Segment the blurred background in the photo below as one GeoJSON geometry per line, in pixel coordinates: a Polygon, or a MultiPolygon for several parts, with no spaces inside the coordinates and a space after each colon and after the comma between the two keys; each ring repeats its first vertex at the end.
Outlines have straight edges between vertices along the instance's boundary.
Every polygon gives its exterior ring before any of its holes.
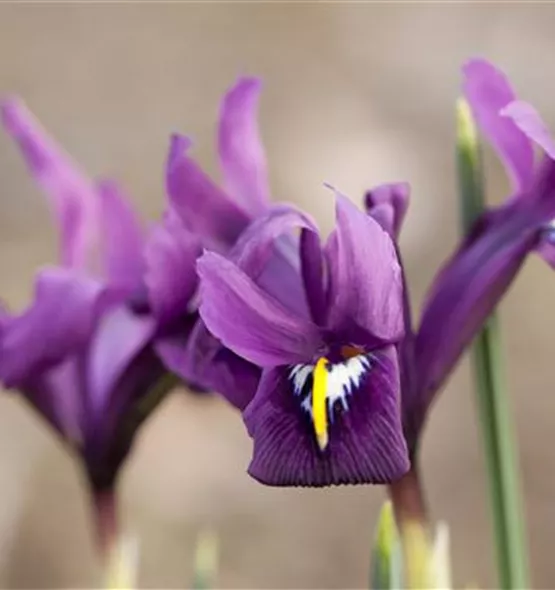
{"type": "MultiPolygon", "coordinates": [[[[163,165],[170,132],[180,130],[195,138],[198,160],[216,174],[214,143],[216,115],[221,95],[239,74],[256,74],[265,78],[260,120],[269,160],[274,199],[297,202],[314,215],[325,231],[332,226],[332,201],[322,182],[330,182],[357,201],[365,189],[382,181],[409,180],[414,192],[401,243],[415,306],[419,307],[437,267],[456,244],[458,225],[453,154],[453,105],[458,93],[460,63],[472,56],[487,56],[508,72],[522,97],[534,102],[555,130],[555,80],[553,73],[555,5],[494,3],[366,4],[85,4],[1,4],[0,8],[0,92],[20,94],[48,129],[91,174],[120,178],[145,218],[152,219],[163,209],[163,165]]],[[[308,490],[265,488],[245,475],[251,449],[239,417],[219,399],[191,397],[177,390],[148,422],[122,475],[122,507],[126,529],[141,537],[140,586],[156,588],[185,588],[190,581],[195,537],[207,525],[221,536],[220,588],[365,588],[373,525],[385,491],[369,487],[308,490]]],[[[91,539],[87,501],[76,464],[39,420],[13,395],[0,398],[0,587],[94,587],[97,567],[91,539]]],[[[518,426],[535,587],[549,587],[555,577],[555,457],[551,451],[555,425],[555,277],[540,260],[533,257],[503,303],[502,314],[510,393],[518,426]]],[[[469,368],[465,360],[442,393],[428,425],[423,451],[425,483],[433,515],[451,523],[456,582],[487,587],[494,584],[486,488],[475,419],[469,368]]],[[[11,308],[20,308],[29,300],[35,267],[56,260],[56,239],[44,199],[31,182],[13,146],[4,136],[0,137],[0,293],[11,308]]],[[[492,203],[504,197],[508,188],[500,168],[490,153],[487,161],[492,203]]]]}

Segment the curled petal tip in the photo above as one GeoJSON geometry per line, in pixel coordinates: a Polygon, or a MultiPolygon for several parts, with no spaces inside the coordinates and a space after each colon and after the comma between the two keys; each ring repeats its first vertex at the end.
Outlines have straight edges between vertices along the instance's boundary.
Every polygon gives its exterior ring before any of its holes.
{"type": "Polygon", "coordinates": [[[237,108],[246,107],[255,108],[262,88],[262,80],[256,77],[242,76],[237,79],[224,95],[221,107],[223,114],[227,111],[232,111],[237,108]]]}
{"type": "Polygon", "coordinates": [[[247,92],[251,92],[257,94],[259,93],[262,87],[262,79],[258,77],[254,76],[241,76],[237,78],[235,83],[229,90],[225,98],[232,98],[238,93],[247,92]]]}
{"type": "Polygon", "coordinates": [[[170,143],[168,157],[168,165],[171,165],[182,154],[190,149],[192,145],[192,140],[188,137],[175,132],[170,135],[170,143]]]}

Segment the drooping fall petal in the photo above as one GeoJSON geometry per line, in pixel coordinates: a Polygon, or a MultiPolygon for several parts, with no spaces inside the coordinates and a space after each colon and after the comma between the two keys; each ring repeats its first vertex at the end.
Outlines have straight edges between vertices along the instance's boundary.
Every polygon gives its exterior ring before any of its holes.
{"type": "Polygon", "coordinates": [[[343,484],[386,483],[401,477],[409,468],[407,448],[403,437],[399,408],[399,393],[398,370],[395,350],[390,348],[372,355],[367,379],[349,397],[349,409],[338,413],[330,425],[329,444],[324,451],[318,448],[311,421],[292,392],[288,375],[290,367],[265,369],[257,394],[245,411],[244,418],[254,443],[253,457],[249,469],[250,474],[263,483],[276,486],[323,486],[343,484]]]}

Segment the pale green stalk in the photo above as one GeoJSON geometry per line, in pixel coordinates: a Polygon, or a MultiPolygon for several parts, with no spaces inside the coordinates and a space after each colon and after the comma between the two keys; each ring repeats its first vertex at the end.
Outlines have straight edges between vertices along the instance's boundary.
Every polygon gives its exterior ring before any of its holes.
{"type": "MultiPolygon", "coordinates": [[[[497,559],[499,587],[506,589],[520,589],[528,587],[528,564],[515,445],[506,390],[503,378],[501,345],[497,318],[493,314],[473,343],[473,360],[476,382],[477,404],[481,424],[484,450],[489,481],[497,559]]],[[[457,106],[457,157],[460,199],[464,233],[468,231],[474,221],[484,210],[484,177],[482,168],[480,147],[476,130],[469,107],[465,101],[460,100],[457,106]]]]}

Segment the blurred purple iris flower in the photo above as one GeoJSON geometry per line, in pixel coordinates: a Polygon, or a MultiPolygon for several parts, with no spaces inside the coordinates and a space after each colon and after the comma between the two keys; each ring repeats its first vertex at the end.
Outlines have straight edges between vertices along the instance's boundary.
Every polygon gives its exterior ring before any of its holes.
{"type": "MultiPolygon", "coordinates": [[[[512,185],[516,201],[520,198],[519,193],[530,187],[533,182],[541,164],[541,159],[535,158],[535,148],[550,159],[555,159],[555,142],[545,123],[534,107],[525,101],[519,100],[506,76],[492,64],[482,59],[473,59],[464,66],[464,93],[483,134],[495,150],[504,165],[512,185]]],[[[539,253],[551,266],[555,267],[555,225],[550,222],[545,228],[542,237],[537,246],[539,253]]]]}
{"type": "Polygon", "coordinates": [[[24,105],[15,98],[2,103],[3,123],[9,135],[16,141],[34,179],[47,195],[57,223],[60,237],[60,265],[40,269],[36,276],[34,301],[20,314],[2,313],[0,329],[0,378],[5,387],[19,390],[81,457],[94,494],[98,498],[111,492],[121,464],[129,450],[138,427],[172,383],[154,348],[155,339],[175,317],[173,310],[175,297],[188,301],[198,286],[194,265],[201,246],[174,220],[167,219],[165,224],[154,229],[148,239],[120,189],[112,182],[91,182],[46,133],[24,105]]]}
{"type": "MultiPolygon", "coordinates": [[[[402,346],[403,405],[406,433],[411,453],[415,452],[421,430],[431,403],[462,354],[509,288],[529,253],[537,249],[552,263],[554,258],[550,226],[555,214],[555,164],[548,157],[535,164],[533,139],[550,155],[555,154],[554,146],[536,112],[527,104],[518,101],[504,75],[485,60],[472,60],[463,67],[463,94],[471,109],[479,129],[494,147],[503,161],[512,180],[513,194],[500,206],[486,210],[477,220],[458,248],[439,271],[428,293],[415,336],[410,331],[402,346]]],[[[366,198],[370,215],[385,217],[379,209],[389,202],[390,216],[398,221],[394,224],[389,221],[389,230],[395,237],[399,227],[399,199],[392,193],[387,197],[387,191],[380,199],[371,192],[366,198]]]]}
{"type": "MultiPolygon", "coordinates": [[[[254,78],[240,78],[225,95],[221,105],[217,136],[217,148],[224,186],[219,187],[201,169],[189,154],[192,143],[188,138],[177,134],[172,137],[166,166],[166,188],[169,199],[169,214],[201,242],[203,247],[235,260],[252,273],[262,273],[269,281],[289,276],[290,264],[287,253],[292,244],[272,244],[264,255],[268,260],[255,259],[243,255],[243,245],[258,226],[257,220],[270,210],[269,189],[265,156],[258,130],[257,115],[261,82],[254,78]]],[[[196,383],[207,389],[223,393],[237,408],[244,409],[257,387],[261,373],[260,368],[221,344],[207,329],[202,320],[190,321],[193,316],[187,315],[187,326],[180,326],[177,322],[155,345],[166,366],[185,380],[196,383]]],[[[185,311],[189,304],[187,299],[175,301],[174,312],[185,311]]],[[[295,301],[298,293],[290,289],[290,300],[295,301]]]]}

